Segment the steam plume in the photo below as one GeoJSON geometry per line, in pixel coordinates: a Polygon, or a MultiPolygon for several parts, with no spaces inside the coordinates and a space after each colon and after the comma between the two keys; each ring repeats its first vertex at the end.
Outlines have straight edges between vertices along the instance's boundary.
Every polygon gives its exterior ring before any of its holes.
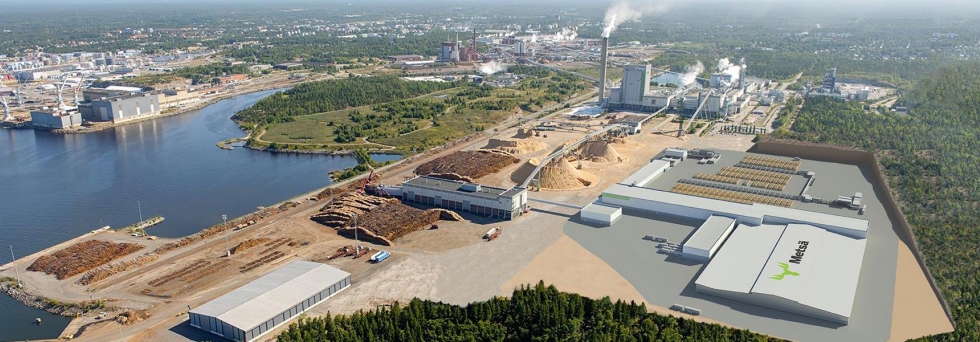
{"type": "Polygon", "coordinates": [[[670,0],[657,0],[646,2],[637,6],[632,5],[628,0],[621,0],[607,9],[604,19],[605,27],[602,33],[602,37],[608,37],[621,23],[632,20],[638,19],[645,15],[659,13],[666,9],[670,0]]]}
{"type": "Polygon", "coordinates": [[[491,75],[506,70],[506,66],[496,61],[492,61],[484,64],[479,69],[480,73],[487,75],[491,75]]]}
{"type": "Polygon", "coordinates": [[[730,62],[728,58],[724,58],[719,61],[717,67],[717,72],[732,76],[731,77],[733,82],[738,80],[740,76],[742,67],[730,62]]]}
{"type": "Polygon", "coordinates": [[[699,61],[694,65],[690,66],[686,69],[684,73],[680,74],[680,80],[683,86],[688,86],[695,83],[697,76],[701,74],[704,70],[704,65],[699,61]]]}

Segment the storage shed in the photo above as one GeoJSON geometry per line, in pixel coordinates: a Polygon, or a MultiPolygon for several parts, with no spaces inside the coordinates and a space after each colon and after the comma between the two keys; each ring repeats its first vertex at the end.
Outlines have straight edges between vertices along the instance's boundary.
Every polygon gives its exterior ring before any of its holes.
{"type": "Polygon", "coordinates": [[[251,341],[281,325],[351,285],[350,274],[328,265],[313,262],[298,260],[288,264],[222,296],[189,311],[190,325],[234,341],[251,341]]]}
{"type": "Polygon", "coordinates": [[[580,217],[582,221],[609,226],[615,223],[622,215],[622,208],[617,206],[607,205],[599,203],[592,203],[583,208],[580,212],[580,217]]]}

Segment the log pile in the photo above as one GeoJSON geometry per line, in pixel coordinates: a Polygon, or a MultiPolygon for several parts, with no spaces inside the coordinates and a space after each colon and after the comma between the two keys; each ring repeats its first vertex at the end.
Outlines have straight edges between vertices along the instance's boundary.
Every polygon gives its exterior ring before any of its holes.
{"type": "Polygon", "coordinates": [[[251,248],[265,243],[270,241],[272,239],[265,237],[262,238],[250,239],[243,242],[232,248],[232,254],[238,254],[243,252],[251,248]]]}
{"type": "Polygon", "coordinates": [[[476,179],[497,172],[507,166],[521,161],[519,159],[508,153],[496,150],[476,150],[474,151],[460,151],[441,157],[435,159],[425,163],[416,168],[415,174],[422,175],[453,173],[472,179],[476,179]]]}
{"type": "Polygon", "coordinates": [[[132,253],[144,248],[143,245],[132,243],[118,243],[96,240],[90,240],[75,244],[52,254],[41,256],[26,269],[30,271],[42,272],[55,275],[58,281],[96,268],[122,256],[132,253]]]}
{"type": "Polygon", "coordinates": [[[159,259],[159,255],[155,253],[146,253],[148,254],[141,255],[133,259],[107,264],[92,270],[83,275],[76,283],[80,285],[86,286],[105,279],[115,274],[121,273],[141,266],[159,259]]]}
{"type": "Polygon", "coordinates": [[[377,244],[390,246],[397,239],[409,233],[429,227],[438,220],[463,220],[456,212],[440,209],[422,210],[403,204],[399,200],[378,197],[352,192],[337,198],[323,207],[319,213],[310,218],[314,221],[338,230],[338,234],[353,239],[356,233],[358,239],[377,244]],[[355,214],[357,218],[357,228],[353,227],[355,214]]]}

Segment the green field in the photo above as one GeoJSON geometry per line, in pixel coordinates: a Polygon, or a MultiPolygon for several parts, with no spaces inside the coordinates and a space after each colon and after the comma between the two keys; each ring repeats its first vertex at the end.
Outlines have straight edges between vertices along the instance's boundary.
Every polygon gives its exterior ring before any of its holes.
{"type": "Polygon", "coordinates": [[[485,86],[464,85],[406,100],[399,100],[381,104],[293,117],[292,121],[269,124],[259,131],[252,144],[271,146],[278,149],[349,149],[392,150],[410,153],[441,145],[471,133],[481,131],[495,125],[514,114],[532,112],[552,104],[569,99],[589,88],[589,84],[570,75],[549,72],[539,77],[529,77],[516,86],[505,88],[485,86]]]}

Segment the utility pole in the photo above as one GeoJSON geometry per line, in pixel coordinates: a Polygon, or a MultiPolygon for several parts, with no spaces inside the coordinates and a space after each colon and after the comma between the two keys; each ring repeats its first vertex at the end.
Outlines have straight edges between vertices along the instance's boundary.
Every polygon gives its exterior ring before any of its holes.
{"type": "MultiPolygon", "coordinates": [[[[230,232],[225,233],[226,251],[226,256],[229,257],[231,256],[231,253],[229,245],[229,239],[228,234],[229,236],[230,232]]],[[[222,217],[224,224],[225,228],[227,228],[227,215],[223,214],[222,217]]]]}
{"type": "Polygon", "coordinates": [[[357,219],[358,215],[356,214],[354,214],[354,224],[355,240],[356,244],[358,242],[357,227],[357,219]]]}
{"type": "Polygon", "coordinates": [[[136,227],[142,231],[143,231],[143,235],[145,236],[145,230],[144,232],[142,228],[143,226],[143,219],[141,209],[141,204],[139,200],[137,200],[139,216],[139,222],[136,227]]]}
{"type": "MultiPolygon", "coordinates": [[[[15,265],[11,267],[13,267],[15,271],[15,274],[17,278],[17,287],[20,288],[23,286],[19,277],[19,272],[17,269],[16,265],[15,265]]],[[[12,259],[12,263],[16,261],[12,247],[11,243],[10,248],[12,259]]]]}

